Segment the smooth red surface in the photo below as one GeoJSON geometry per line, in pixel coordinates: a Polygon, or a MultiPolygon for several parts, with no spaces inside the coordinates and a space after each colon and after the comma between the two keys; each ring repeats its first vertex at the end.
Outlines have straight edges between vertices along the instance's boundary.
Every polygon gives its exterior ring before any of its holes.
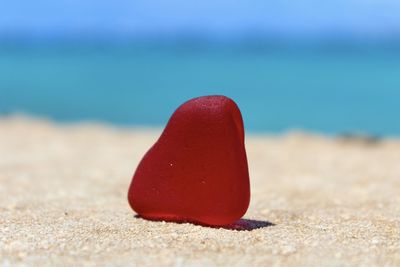
{"type": "Polygon", "coordinates": [[[229,98],[222,96],[206,96],[190,100],[182,105],[174,112],[160,138],[142,159],[134,175],[128,194],[128,199],[131,206],[141,217],[153,220],[185,221],[209,225],[228,225],[233,223],[244,215],[248,207],[250,199],[250,192],[248,168],[244,142],[244,131],[241,113],[236,104],[229,98]]]}

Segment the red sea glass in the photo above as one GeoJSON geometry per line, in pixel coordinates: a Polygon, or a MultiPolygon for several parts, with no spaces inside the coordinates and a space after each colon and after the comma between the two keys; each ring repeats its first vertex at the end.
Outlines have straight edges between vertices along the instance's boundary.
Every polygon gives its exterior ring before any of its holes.
{"type": "Polygon", "coordinates": [[[174,112],[160,138],[146,154],[138,166],[131,183],[128,194],[129,204],[141,217],[152,220],[160,220],[180,222],[190,222],[207,225],[219,226],[232,224],[244,215],[248,207],[250,199],[250,191],[248,167],[244,141],[244,129],[241,113],[235,102],[225,96],[206,96],[190,100],[182,105],[174,112]]]}

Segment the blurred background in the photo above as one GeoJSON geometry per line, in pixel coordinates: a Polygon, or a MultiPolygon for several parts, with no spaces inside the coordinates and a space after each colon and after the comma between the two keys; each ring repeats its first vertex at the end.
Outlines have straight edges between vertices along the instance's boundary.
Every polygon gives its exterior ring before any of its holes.
{"type": "Polygon", "coordinates": [[[224,94],[234,99],[242,110],[247,130],[255,132],[280,132],[292,129],[301,129],[329,134],[360,133],[383,136],[400,135],[400,2],[395,0],[329,0],[325,1],[219,0],[188,1],[182,0],[150,0],[146,1],[128,0],[57,0],[3,0],[0,4],[0,116],[23,113],[64,122],[87,121],[98,121],[127,126],[163,126],[177,106],[192,97],[211,94],[224,94]]]}

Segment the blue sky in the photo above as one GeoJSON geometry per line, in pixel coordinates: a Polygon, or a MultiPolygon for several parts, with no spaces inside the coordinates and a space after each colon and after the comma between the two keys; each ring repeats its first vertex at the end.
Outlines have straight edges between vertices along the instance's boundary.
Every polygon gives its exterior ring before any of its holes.
{"type": "Polygon", "coordinates": [[[214,35],[237,35],[253,32],[295,35],[316,34],[352,34],[366,36],[393,36],[400,33],[400,0],[306,0],[302,1],[292,0],[211,0],[192,1],[188,0],[141,0],[37,0],[33,1],[25,0],[1,0],[0,5],[0,33],[13,33],[17,32],[32,35],[72,34],[81,33],[101,34],[144,35],[174,34],[196,32],[214,35]]]}

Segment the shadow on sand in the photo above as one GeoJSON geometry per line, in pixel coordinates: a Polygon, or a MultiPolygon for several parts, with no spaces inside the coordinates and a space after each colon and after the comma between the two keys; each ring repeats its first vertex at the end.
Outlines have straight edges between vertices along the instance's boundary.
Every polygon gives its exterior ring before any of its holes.
{"type": "Polygon", "coordinates": [[[230,230],[247,231],[251,231],[257,229],[258,229],[267,227],[272,226],[276,225],[268,221],[255,220],[247,219],[241,219],[239,220],[233,224],[222,228],[230,230]]]}
{"type": "MultiPolygon", "coordinates": [[[[272,223],[271,222],[258,220],[246,219],[241,219],[236,222],[230,225],[222,226],[210,226],[197,223],[195,223],[184,221],[166,221],[169,223],[174,223],[178,224],[189,223],[200,226],[205,227],[218,229],[222,229],[238,231],[250,231],[276,225],[272,223]]],[[[134,218],[152,221],[158,221],[160,220],[155,220],[144,218],[138,215],[135,215],[134,218]]]]}

